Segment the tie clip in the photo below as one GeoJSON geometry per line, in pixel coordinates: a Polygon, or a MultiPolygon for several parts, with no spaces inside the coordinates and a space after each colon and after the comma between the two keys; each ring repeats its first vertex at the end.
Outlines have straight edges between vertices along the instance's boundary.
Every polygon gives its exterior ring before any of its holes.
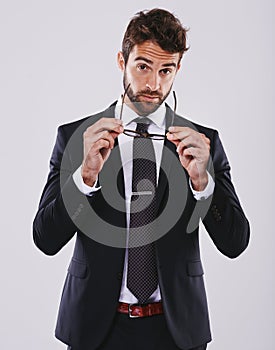
{"type": "Polygon", "coordinates": [[[151,191],[140,191],[138,192],[132,192],[132,195],[138,195],[136,196],[143,195],[151,195],[154,193],[151,191]]]}

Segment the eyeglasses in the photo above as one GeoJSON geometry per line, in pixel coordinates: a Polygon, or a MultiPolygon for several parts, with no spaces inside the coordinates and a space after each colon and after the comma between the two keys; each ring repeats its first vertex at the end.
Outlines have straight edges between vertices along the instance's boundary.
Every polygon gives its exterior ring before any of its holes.
{"type": "MultiPolygon", "coordinates": [[[[135,130],[125,129],[124,129],[123,133],[128,136],[136,138],[149,138],[153,140],[164,140],[166,137],[166,135],[158,134],[151,134],[147,132],[139,132],[135,130]]],[[[119,119],[122,120],[122,116],[123,108],[125,102],[125,98],[128,90],[130,86],[130,84],[129,83],[127,87],[125,90],[123,95],[122,96],[122,103],[120,111],[120,115],[119,119]]],[[[175,113],[176,113],[177,102],[176,95],[175,91],[173,91],[174,105],[172,120],[171,125],[169,126],[173,126],[174,122],[175,113]]],[[[168,130],[165,131],[168,132],[168,130]]]]}

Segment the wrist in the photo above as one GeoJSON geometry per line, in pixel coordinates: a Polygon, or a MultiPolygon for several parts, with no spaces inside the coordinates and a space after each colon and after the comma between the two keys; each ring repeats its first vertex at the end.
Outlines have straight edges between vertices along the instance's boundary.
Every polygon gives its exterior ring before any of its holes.
{"type": "Polygon", "coordinates": [[[204,174],[199,176],[195,179],[190,178],[192,185],[193,189],[196,191],[202,191],[207,187],[208,181],[208,175],[206,171],[204,174]]]}
{"type": "Polygon", "coordinates": [[[88,186],[93,187],[95,185],[97,178],[97,174],[94,174],[89,170],[83,167],[82,167],[81,171],[81,175],[84,183],[88,186]]]}

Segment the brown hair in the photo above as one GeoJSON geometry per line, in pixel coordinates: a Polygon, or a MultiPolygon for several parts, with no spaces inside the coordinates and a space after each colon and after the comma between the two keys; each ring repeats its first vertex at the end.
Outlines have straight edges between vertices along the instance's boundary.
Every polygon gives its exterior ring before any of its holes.
{"type": "Polygon", "coordinates": [[[188,29],[184,28],[179,20],[171,13],[162,9],[155,8],[149,11],[142,11],[137,13],[130,22],[125,32],[122,44],[122,51],[125,63],[126,65],[131,51],[135,45],[140,44],[146,41],[152,41],[156,43],[164,50],[171,53],[180,53],[180,60],[184,53],[188,49],[186,41],[188,29]]]}

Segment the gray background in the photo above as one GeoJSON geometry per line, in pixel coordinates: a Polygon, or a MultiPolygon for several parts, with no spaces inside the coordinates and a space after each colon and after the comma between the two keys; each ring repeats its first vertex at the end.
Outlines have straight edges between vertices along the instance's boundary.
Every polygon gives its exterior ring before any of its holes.
{"type": "Polygon", "coordinates": [[[274,229],[272,213],[274,198],[274,139],[273,135],[274,93],[274,19],[274,2],[266,0],[238,0],[154,1],[148,0],[103,2],[59,0],[36,1],[2,0],[0,9],[1,77],[1,182],[1,278],[0,321],[1,349],[60,350],[65,348],[53,336],[60,295],[73,245],[73,241],[55,257],[45,257],[32,243],[32,221],[48,171],[48,163],[56,135],[57,126],[103,109],[121,94],[121,75],[116,65],[116,57],[126,25],[134,13],[145,8],[163,7],[175,12],[184,24],[190,27],[189,38],[191,48],[184,59],[175,87],[179,101],[178,111],[192,120],[218,129],[232,167],[233,180],[245,211],[251,223],[252,237],[248,250],[237,260],[230,261],[216,250],[204,230],[200,233],[205,271],[205,277],[214,339],[208,349],[212,350],[271,349],[274,345],[275,314],[274,309],[274,229]]]}

